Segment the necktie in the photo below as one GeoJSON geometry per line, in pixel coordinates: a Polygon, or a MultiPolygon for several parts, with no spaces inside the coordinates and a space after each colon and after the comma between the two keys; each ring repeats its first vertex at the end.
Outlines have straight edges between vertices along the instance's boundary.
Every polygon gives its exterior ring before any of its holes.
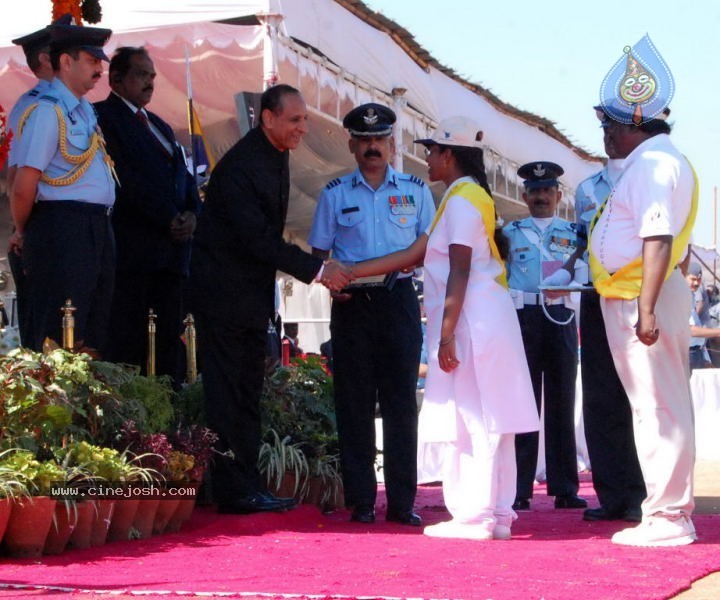
{"type": "Polygon", "coordinates": [[[164,144],[160,141],[151,128],[146,115],[140,108],[136,113],[136,116],[141,123],[147,128],[148,132],[155,143],[161,149],[163,153],[166,158],[172,158],[172,155],[168,151],[164,144]]]}

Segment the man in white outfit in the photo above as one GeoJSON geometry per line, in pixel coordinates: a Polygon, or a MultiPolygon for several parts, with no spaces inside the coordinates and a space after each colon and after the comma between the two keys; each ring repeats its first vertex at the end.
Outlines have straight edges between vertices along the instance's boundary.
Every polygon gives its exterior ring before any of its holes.
{"type": "Polygon", "coordinates": [[[602,117],[607,155],[625,158],[623,168],[591,229],[590,258],[594,285],[602,297],[601,306],[614,363],[632,408],[635,441],[648,496],[642,504],[642,521],[638,526],[615,533],[612,543],[636,546],[674,546],[692,543],[697,537],[690,516],[694,508],[692,482],[695,452],[693,413],[688,380],[689,308],[687,286],[677,266],[685,256],[697,206],[697,186],[691,166],[669,139],[670,127],[667,123],[669,96],[651,106],[660,89],[673,89],[656,81],[644,88],[632,82],[647,83],[660,69],[646,70],[643,53],[648,48],[659,57],[647,36],[628,53],[626,69],[618,86],[603,85],[603,91],[612,87],[611,95],[602,99],[602,117]]]}

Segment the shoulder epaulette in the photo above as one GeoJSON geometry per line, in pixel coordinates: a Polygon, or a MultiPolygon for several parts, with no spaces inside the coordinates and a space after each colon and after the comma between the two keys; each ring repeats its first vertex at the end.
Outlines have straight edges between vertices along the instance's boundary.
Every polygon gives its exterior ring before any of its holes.
{"type": "Polygon", "coordinates": [[[56,104],[60,101],[57,97],[50,95],[43,95],[38,98],[38,100],[43,101],[43,100],[52,102],[52,103],[56,104]]]}
{"type": "Polygon", "coordinates": [[[424,181],[420,178],[411,174],[403,174],[399,176],[402,179],[407,180],[421,187],[421,188],[425,186],[426,185],[424,181]]]}
{"type": "Polygon", "coordinates": [[[36,89],[32,89],[32,90],[28,92],[28,96],[31,97],[37,96],[40,92],[36,89]]]}
{"type": "Polygon", "coordinates": [[[337,186],[341,183],[341,178],[337,178],[332,180],[325,186],[326,191],[332,189],[337,186]]]}

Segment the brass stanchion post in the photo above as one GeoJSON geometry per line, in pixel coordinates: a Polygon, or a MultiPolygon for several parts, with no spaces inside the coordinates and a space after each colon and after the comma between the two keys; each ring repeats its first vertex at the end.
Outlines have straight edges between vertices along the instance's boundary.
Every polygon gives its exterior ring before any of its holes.
{"type": "Polygon", "coordinates": [[[74,340],[74,334],[75,322],[73,313],[75,312],[76,308],[72,305],[72,301],[68,298],[65,302],[64,306],[61,309],[63,313],[62,321],[63,337],[63,349],[69,351],[73,351],[75,343],[74,340]]]}
{"type": "Polygon", "coordinates": [[[147,371],[147,376],[155,376],[156,352],[156,321],[155,323],[156,315],[151,307],[148,316],[148,347],[146,371],[147,371]]]}
{"type": "Polygon", "coordinates": [[[185,329],[186,351],[186,359],[187,367],[186,378],[188,384],[193,384],[197,379],[196,339],[196,334],[193,315],[189,312],[184,321],[185,329]]]}

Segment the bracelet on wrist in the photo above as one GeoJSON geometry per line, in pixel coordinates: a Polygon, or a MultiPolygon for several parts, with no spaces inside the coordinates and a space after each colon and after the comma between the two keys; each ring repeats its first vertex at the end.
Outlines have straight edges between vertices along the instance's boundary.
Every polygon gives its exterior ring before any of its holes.
{"type": "Polygon", "coordinates": [[[439,345],[440,347],[445,346],[449,344],[455,339],[455,335],[453,333],[448,339],[443,341],[442,339],[440,340],[439,345]]]}

